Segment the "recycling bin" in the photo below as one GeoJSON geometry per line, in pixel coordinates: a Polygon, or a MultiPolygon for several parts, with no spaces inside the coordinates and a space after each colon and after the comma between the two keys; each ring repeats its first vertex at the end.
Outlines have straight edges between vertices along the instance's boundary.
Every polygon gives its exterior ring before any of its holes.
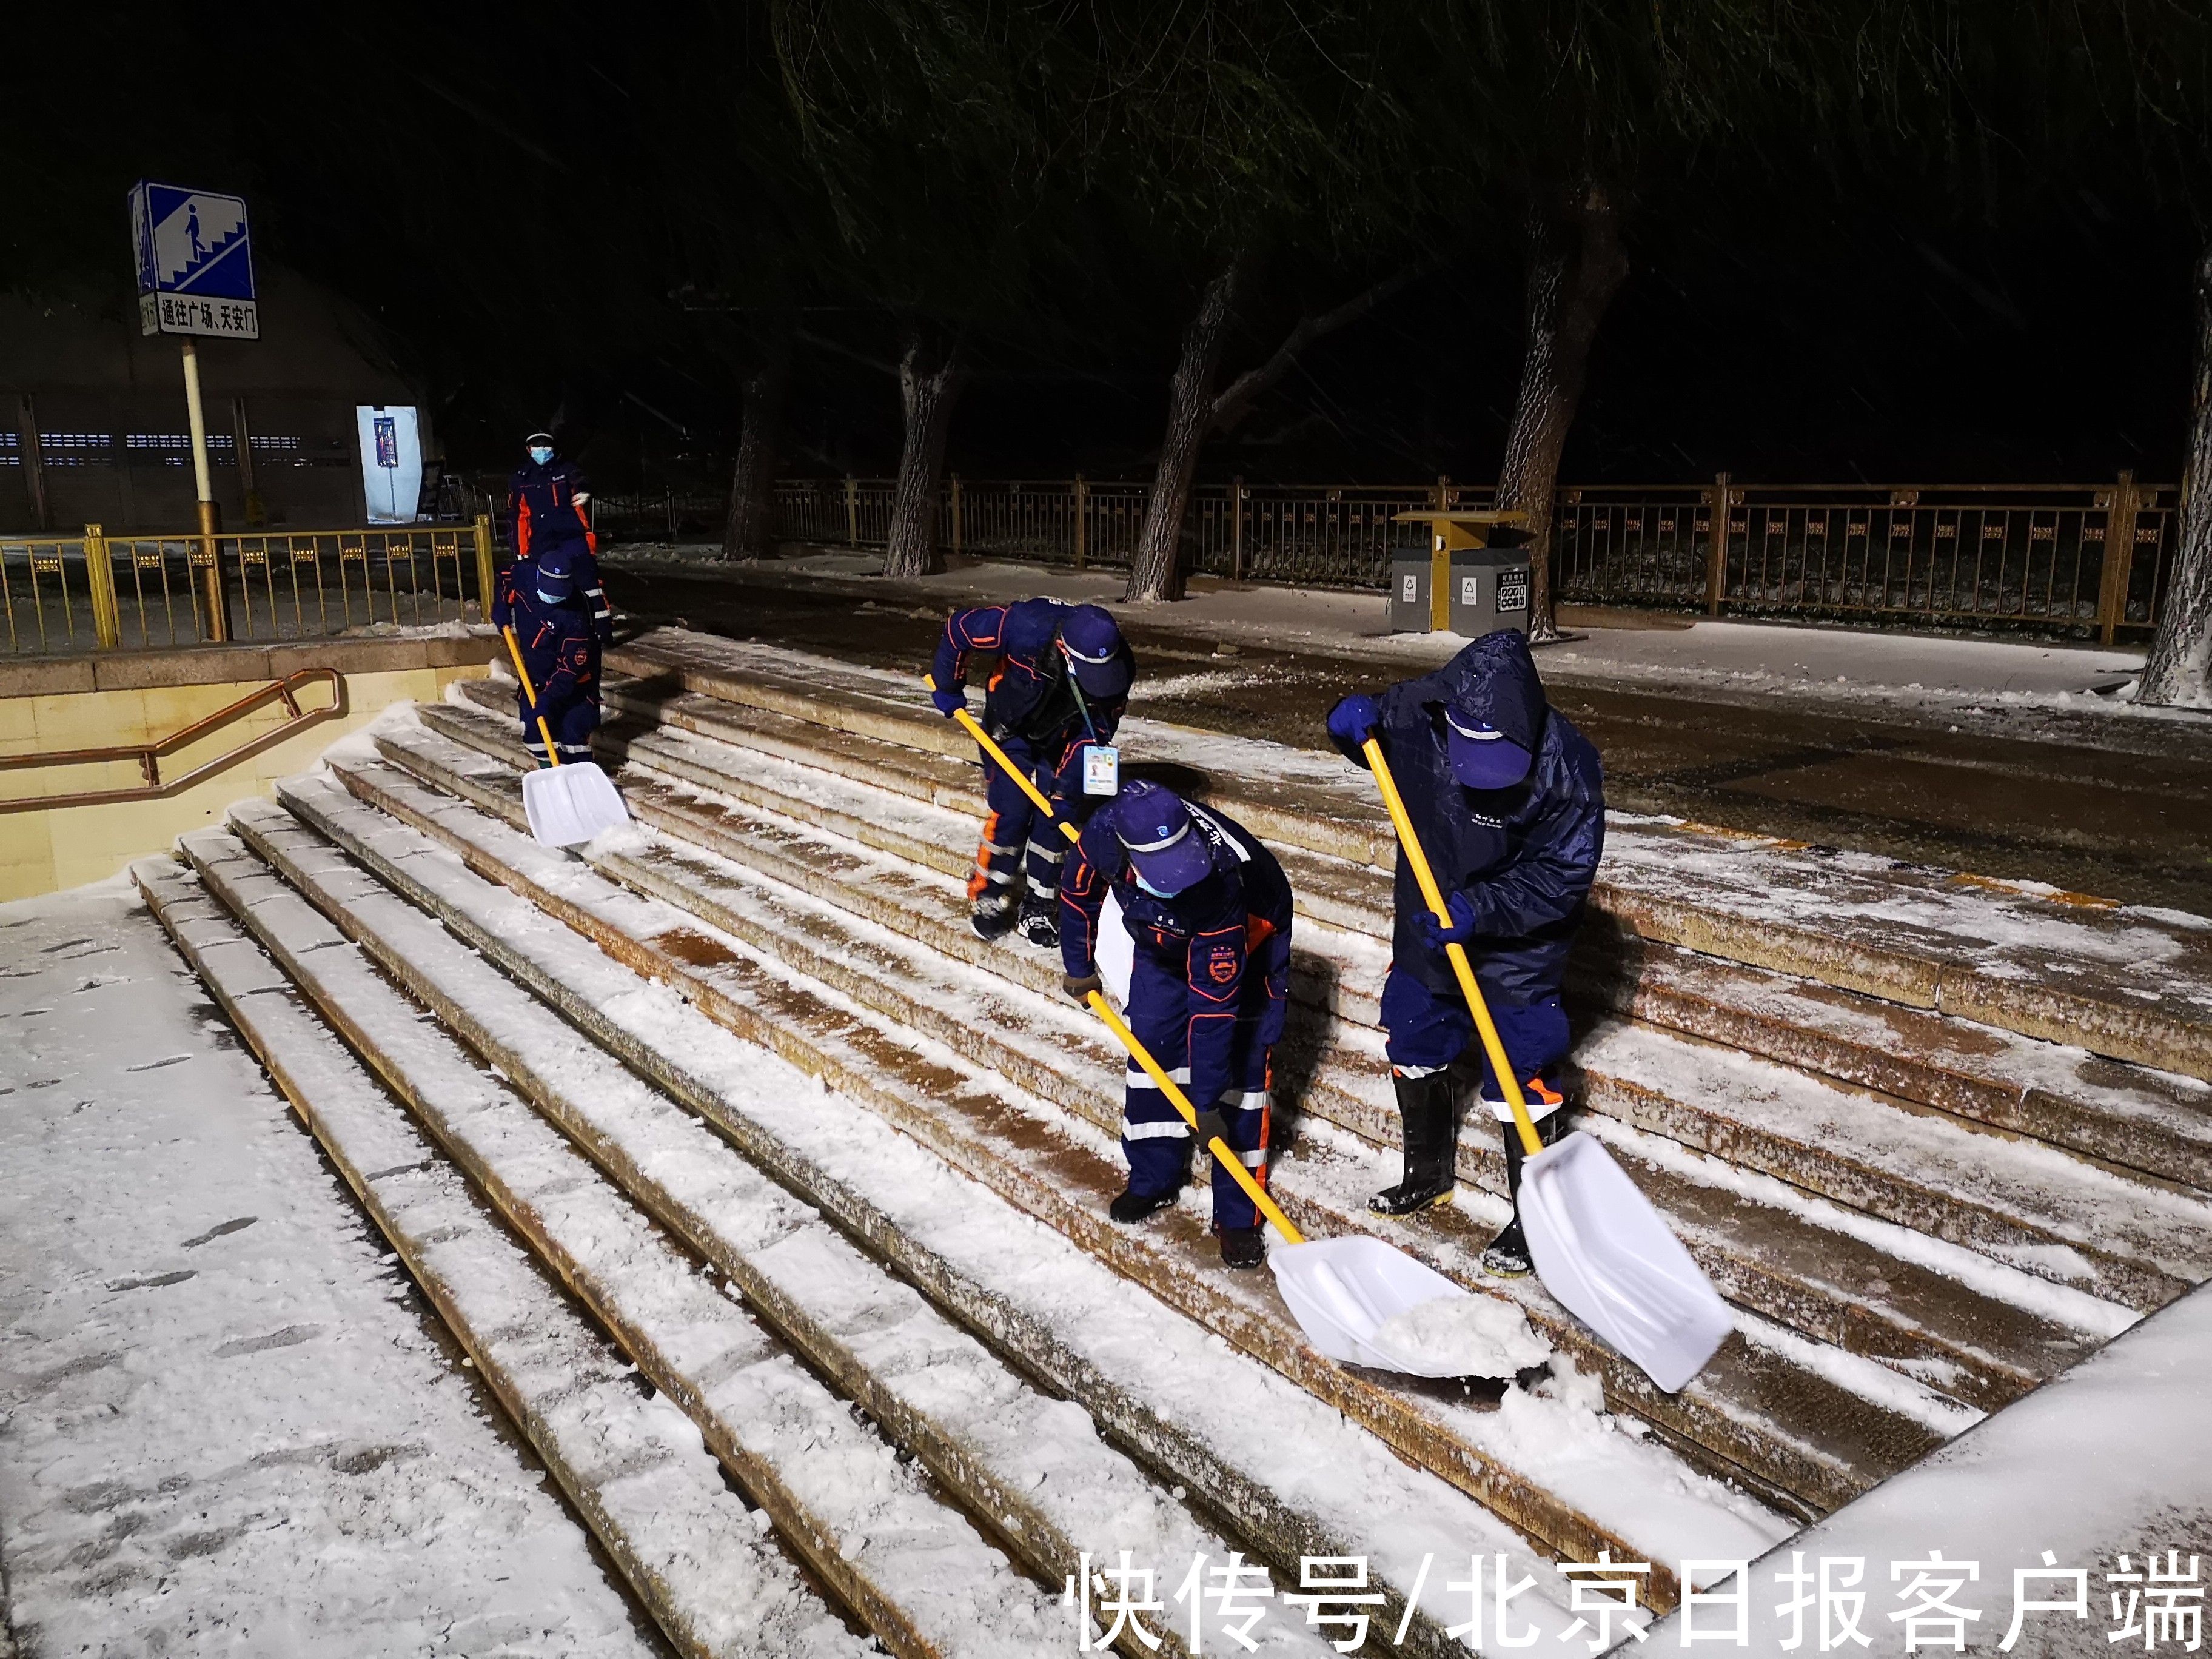
{"type": "Polygon", "coordinates": [[[1433,564],[1426,549],[1395,551],[1389,567],[1386,625],[1390,632],[1425,632],[1431,629],[1433,564]]]}
{"type": "Polygon", "coordinates": [[[1528,631],[1530,562],[1527,550],[1520,548],[1462,549],[1450,553],[1447,614],[1449,631],[1470,639],[1508,629],[1525,634],[1528,631]]]}
{"type": "Polygon", "coordinates": [[[1526,526],[1527,514],[1517,510],[1436,508],[1397,514],[1395,521],[1426,526],[1425,546],[1394,550],[1389,568],[1385,623],[1391,632],[1450,631],[1469,639],[1508,627],[1526,634],[1528,627],[1530,558],[1526,546],[1490,546],[1491,533],[1501,527],[1526,526]]]}

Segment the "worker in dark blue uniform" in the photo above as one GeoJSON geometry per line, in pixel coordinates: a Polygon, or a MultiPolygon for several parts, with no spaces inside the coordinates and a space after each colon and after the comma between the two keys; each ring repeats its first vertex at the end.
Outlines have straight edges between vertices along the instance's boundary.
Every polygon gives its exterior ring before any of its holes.
{"type": "Polygon", "coordinates": [[[541,430],[528,435],[526,462],[511,474],[508,501],[515,556],[522,558],[561,551],[597,633],[611,623],[596,562],[596,536],[586,514],[591,497],[586,477],[574,464],[556,455],[552,434],[541,430]]]}
{"type": "MultiPolygon", "coordinates": [[[[1568,1022],[1559,995],[1565,964],[1603,849],[1602,770],[1595,747],[1547,701],[1524,636],[1509,629],[1479,638],[1437,672],[1392,686],[1379,700],[1358,694],[1340,700],[1327,719],[1330,738],[1346,756],[1364,766],[1363,739],[1376,735],[1450,913],[1447,927],[1427,907],[1401,853],[1395,877],[1393,957],[1380,1007],[1403,1129],[1403,1178],[1369,1200],[1375,1212],[1399,1216],[1449,1201],[1454,1194],[1456,1133],[1449,1070],[1470,1048],[1481,1066],[1480,1097],[1503,1126],[1510,1193],[1517,1200],[1523,1150],[1444,948],[1462,945],[1545,1144],[1557,1139],[1563,1098],[1547,1079],[1570,1048],[1568,1022]]],[[[1482,1257],[1492,1272],[1510,1276],[1531,1270],[1517,1212],[1482,1257]]]]}
{"type": "Polygon", "coordinates": [[[538,719],[542,714],[562,764],[591,759],[591,735],[600,721],[600,654],[602,644],[611,637],[611,618],[582,593],[573,566],[578,555],[558,546],[513,562],[501,574],[493,612],[495,626],[514,631],[537,702],[518,687],[518,703],[525,744],[541,767],[550,763],[538,719]]]}
{"type": "MultiPolygon", "coordinates": [[[[1084,830],[1061,896],[1060,942],[1066,992],[1079,1001],[1101,986],[1095,955],[1104,897],[1112,890],[1135,947],[1126,1017],[1133,1032],[1200,1112],[1199,1146],[1218,1136],[1237,1151],[1257,1185],[1267,1186],[1272,1049],[1284,1032],[1293,902],[1282,866],[1260,842],[1224,814],[1188,803],[1156,782],[1127,783],[1084,830]]],[[[1188,1125],[1133,1059],[1127,1066],[1121,1139],[1129,1184],[1109,1207],[1113,1220],[1131,1224],[1173,1203],[1188,1173],[1194,1143],[1188,1125]]],[[[1212,1170],[1213,1224],[1224,1263],[1234,1268],[1258,1267],[1266,1258],[1257,1208],[1224,1169],[1212,1170]]]]}
{"type": "MultiPolygon", "coordinates": [[[[949,618],[932,667],[933,701],[948,719],[965,707],[963,692],[972,657],[994,653],[999,664],[988,680],[981,725],[1066,820],[1079,826],[1118,787],[1118,752],[1112,744],[1136,672],[1133,657],[1112,617],[1100,606],[1038,599],[957,611],[949,618]]],[[[1015,781],[985,757],[987,813],[969,892],[973,927],[985,939],[997,939],[1018,925],[1024,939],[1048,948],[1058,941],[1058,895],[1066,843],[1015,781]]]]}

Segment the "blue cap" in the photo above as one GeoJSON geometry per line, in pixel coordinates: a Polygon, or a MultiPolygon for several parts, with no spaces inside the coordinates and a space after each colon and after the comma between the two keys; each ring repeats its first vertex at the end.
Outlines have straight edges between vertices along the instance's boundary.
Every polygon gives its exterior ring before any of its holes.
{"type": "Polygon", "coordinates": [[[1142,884],[1154,892],[1170,897],[1192,887],[1213,872],[1212,848],[1198,831],[1186,804],[1172,792],[1156,783],[1141,780],[1126,785],[1112,804],[1114,830],[1142,884]]]}
{"type": "Polygon", "coordinates": [[[569,598],[575,589],[568,555],[565,550],[557,549],[537,556],[536,587],[538,599],[549,604],[559,604],[569,598]]]}
{"type": "Polygon", "coordinates": [[[1485,790],[1502,789],[1518,784],[1528,775],[1534,760],[1531,750],[1511,739],[1488,720],[1471,716],[1458,707],[1446,707],[1447,753],[1455,777],[1466,787],[1485,790]]]}
{"type": "Polygon", "coordinates": [[[1102,607],[1094,604],[1073,607],[1060,625],[1060,638],[1078,684],[1085,695],[1108,700],[1127,694],[1133,679],[1133,665],[1115,619],[1102,607]]]}

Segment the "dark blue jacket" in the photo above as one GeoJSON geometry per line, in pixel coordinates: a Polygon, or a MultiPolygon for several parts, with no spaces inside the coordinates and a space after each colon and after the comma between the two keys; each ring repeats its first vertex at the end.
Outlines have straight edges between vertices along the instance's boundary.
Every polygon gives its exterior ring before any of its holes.
{"type": "Polygon", "coordinates": [[[1097,814],[1079,840],[1060,887],[1062,963],[1067,975],[1079,977],[1094,974],[1099,919],[1109,888],[1114,891],[1135,947],[1188,987],[1189,1098],[1200,1109],[1216,1103],[1231,1090],[1236,1023],[1255,1017],[1269,1023],[1262,1040],[1279,1038],[1287,993],[1293,898],[1287,878],[1276,858],[1249,832],[1219,811],[1188,804],[1195,833],[1203,837],[1212,856],[1213,873],[1170,898],[1156,896],[1139,887],[1108,814],[1097,814]]]}
{"type": "MultiPolygon", "coordinates": [[[[1382,697],[1381,744],[1443,892],[1465,891],[1475,908],[1479,932],[1468,948],[1483,989],[1505,1002],[1524,1006],[1556,993],[1602,851],[1604,823],[1601,766],[1595,749],[1561,714],[1549,708],[1526,641],[1509,629],[1478,638],[1438,672],[1393,686],[1382,697]],[[1455,701],[1536,756],[1528,779],[1510,790],[1478,793],[1462,787],[1450,770],[1443,741],[1443,709],[1455,701]]],[[[1445,998],[1457,999],[1458,987],[1446,957],[1426,945],[1417,918],[1426,907],[1401,853],[1395,881],[1394,965],[1445,998]]]]}
{"type": "Polygon", "coordinates": [[[557,458],[545,466],[528,460],[511,474],[508,507],[514,524],[514,551],[520,557],[566,543],[580,541],[595,554],[597,540],[578,497],[589,494],[589,486],[580,468],[564,459],[557,458]]]}
{"type": "MultiPolygon", "coordinates": [[[[572,598],[562,604],[580,609],[586,617],[590,631],[600,643],[611,643],[613,637],[611,608],[605,597],[595,556],[585,548],[571,546],[565,550],[573,586],[572,598]]],[[[532,605],[543,610],[544,603],[537,598],[535,556],[525,556],[511,562],[500,574],[491,617],[495,628],[507,625],[506,610],[518,592],[527,594],[532,605]]]]}
{"type": "Polygon", "coordinates": [[[492,615],[495,627],[513,629],[533,688],[542,708],[554,708],[580,696],[596,702],[599,696],[600,642],[579,580],[578,591],[559,604],[547,604],[537,592],[535,562],[526,558],[515,560],[501,574],[492,615]]]}
{"type": "MultiPolygon", "coordinates": [[[[1065,656],[1058,647],[1059,629],[1068,606],[1048,598],[1036,598],[1012,604],[956,611],[949,618],[933,664],[932,680],[940,690],[964,687],[971,654],[997,653],[1000,663],[988,682],[982,724],[995,738],[1010,733],[1055,750],[1079,735],[1109,743],[1127,706],[1127,697],[1087,700],[1090,721],[1086,728],[1065,656]]],[[[1134,667],[1126,641],[1121,652],[1134,667]]]]}

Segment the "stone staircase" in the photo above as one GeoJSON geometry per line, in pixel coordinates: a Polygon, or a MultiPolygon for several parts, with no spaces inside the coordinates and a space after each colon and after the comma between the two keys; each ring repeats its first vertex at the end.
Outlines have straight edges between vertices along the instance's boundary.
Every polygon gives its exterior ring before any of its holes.
{"type": "MultiPolygon", "coordinates": [[[[1302,1228],[1386,1237],[1476,1291],[1512,1300],[1557,1349],[1552,1378],[1524,1388],[1426,1382],[1333,1365],[1309,1350],[1264,1276],[1228,1274],[1207,1244],[1200,1192],[1142,1229],[1115,1228],[1121,1056],[1060,993],[1056,954],[975,939],[964,915],[982,777],[964,741],[905,684],[873,672],[665,629],[615,652],[602,752],[646,833],[555,854],[524,832],[512,688],[489,681],[380,732],[137,872],[149,899],[319,1134],[320,1094],[380,1079],[432,1164],[452,1170],[696,1433],[823,1608],[902,1654],[998,1652],[1066,1629],[1058,1588],[1084,1558],[1157,1564],[1166,1596],[1194,1556],[1244,1550],[1294,1587],[1302,1556],[1368,1555],[1383,1595],[1376,1638],[1441,1655],[1462,1620],[1424,1557],[1650,1560],[1650,1601],[1673,1603],[1673,1562],[1753,1556],[2076,1361],[2212,1271],[2212,932],[2199,921],[1674,824],[1618,821],[1574,977],[1577,1125],[1605,1139],[1739,1310],[1739,1331],[1689,1388],[1662,1395],[1527,1280],[1490,1279],[1474,1258],[1506,1212],[1496,1130],[1468,1126],[1460,1206],[1404,1224],[1371,1217],[1364,1197],[1394,1174],[1395,1127],[1374,1003],[1388,955],[1389,830],[1361,775],[1328,756],[1136,720],[1123,731],[1127,763],[1225,805],[1284,856],[1300,902],[1275,1194],[1302,1228]],[[305,1063],[256,1030],[282,1000],[305,1063]]],[[[641,1595],[684,1651],[715,1651],[711,1622],[641,1565],[641,1595]]],[[[1322,1635],[1283,1615],[1262,1624],[1279,1652],[1320,1652],[1322,1635]]],[[[1540,1629],[1565,1628],[1565,1585],[1540,1566],[1540,1629]]]]}

